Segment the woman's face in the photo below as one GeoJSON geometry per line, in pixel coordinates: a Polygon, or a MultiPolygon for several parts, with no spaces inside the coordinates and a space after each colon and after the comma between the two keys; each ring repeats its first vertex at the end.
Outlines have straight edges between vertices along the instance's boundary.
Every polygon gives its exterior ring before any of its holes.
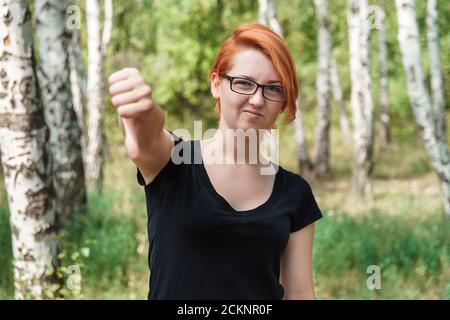
{"type": "MultiPolygon", "coordinates": [[[[270,129],[277,118],[283,106],[283,102],[274,102],[263,97],[263,92],[261,87],[252,95],[243,95],[235,92],[230,89],[230,80],[219,77],[216,72],[211,75],[211,90],[213,97],[220,100],[221,119],[220,124],[221,129],[241,129],[245,130],[250,128],[259,129],[270,129]]],[[[254,49],[245,49],[236,53],[233,59],[232,67],[226,74],[230,76],[248,78],[260,84],[269,84],[281,86],[281,79],[275,69],[271,60],[258,50],[254,49]]]]}

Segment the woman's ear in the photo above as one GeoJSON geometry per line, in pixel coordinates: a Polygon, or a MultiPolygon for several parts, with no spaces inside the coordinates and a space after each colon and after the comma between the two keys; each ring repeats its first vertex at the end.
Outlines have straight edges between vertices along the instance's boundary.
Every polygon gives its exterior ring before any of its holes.
{"type": "Polygon", "coordinates": [[[214,98],[217,99],[220,97],[220,78],[217,73],[218,72],[213,72],[210,77],[211,93],[214,98]]]}

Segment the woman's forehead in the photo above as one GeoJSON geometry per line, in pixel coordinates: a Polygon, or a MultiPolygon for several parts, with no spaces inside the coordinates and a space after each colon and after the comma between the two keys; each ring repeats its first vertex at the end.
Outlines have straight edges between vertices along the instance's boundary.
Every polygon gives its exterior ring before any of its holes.
{"type": "Polygon", "coordinates": [[[232,66],[228,72],[233,74],[235,76],[240,75],[244,75],[250,77],[256,81],[273,82],[280,82],[281,80],[272,62],[266,55],[259,51],[255,49],[245,49],[234,54],[232,66]]]}

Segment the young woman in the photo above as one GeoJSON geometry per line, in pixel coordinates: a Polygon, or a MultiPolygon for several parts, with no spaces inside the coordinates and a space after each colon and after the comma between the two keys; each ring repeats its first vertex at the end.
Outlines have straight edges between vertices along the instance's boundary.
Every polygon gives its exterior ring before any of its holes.
{"type": "Polygon", "coordinates": [[[280,113],[285,113],[285,122],[292,122],[295,116],[295,102],[298,92],[294,62],[285,41],[270,29],[261,24],[250,23],[239,26],[221,46],[211,69],[209,79],[219,118],[217,132],[212,138],[203,140],[184,140],[164,128],[165,118],[163,111],[153,100],[150,87],[136,69],[126,68],[112,74],[109,79],[113,107],[117,109],[120,123],[125,135],[125,145],[129,156],[137,167],[138,182],[145,187],[148,218],[150,280],[149,299],[315,299],[312,264],[313,223],[322,217],[309,184],[299,175],[278,167],[274,174],[261,174],[264,163],[260,160],[250,163],[248,156],[251,152],[250,139],[245,139],[245,164],[214,159],[234,159],[239,145],[229,149],[226,132],[271,129],[280,113]],[[182,156],[188,155],[192,161],[174,161],[174,155],[181,151],[182,156]]]}

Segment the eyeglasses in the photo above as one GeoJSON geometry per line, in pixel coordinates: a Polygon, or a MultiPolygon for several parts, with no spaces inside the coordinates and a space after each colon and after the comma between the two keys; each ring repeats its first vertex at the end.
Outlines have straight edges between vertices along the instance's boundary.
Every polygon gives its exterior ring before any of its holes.
{"type": "Polygon", "coordinates": [[[265,85],[261,85],[254,81],[246,78],[240,77],[235,77],[227,75],[223,75],[222,77],[230,81],[230,89],[234,92],[245,95],[253,95],[257,91],[259,87],[263,87],[263,97],[269,100],[277,102],[285,102],[286,98],[283,87],[278,85],[273,85],[269,84],[265,85]]]}

